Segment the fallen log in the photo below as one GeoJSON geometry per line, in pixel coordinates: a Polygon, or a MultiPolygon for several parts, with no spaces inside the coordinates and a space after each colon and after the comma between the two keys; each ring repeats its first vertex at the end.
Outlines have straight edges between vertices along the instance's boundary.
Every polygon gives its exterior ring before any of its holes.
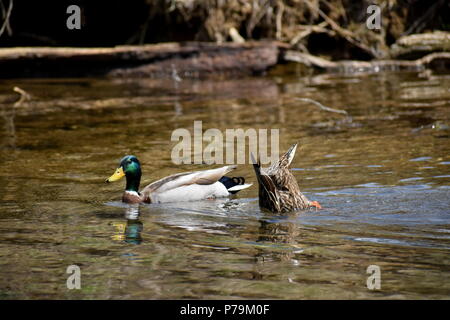
{"type": "Polygon", "coordinates": [[[31,47],[0,48],[0,78],[19,77],[75,77],[94,76],[133,77],[137,76],[148,77],[162,77],[173,76],[175,70],[180,77],[198,77],[227,74],[253,74],[261,73],[278,63],[279,44],[275,42],[261,42],[227,43],[220,44],[194,42],[190,43],[170,43],[136,46],[120,46],[112,48],[31,47]]]}
{"type": "Polygon", "coordinates": [[[429,54],[417,60],[383,60],[361,61],[347,60],[349,61],[330,61],[319,57],[304,53],[291,50],[287,50],[283,52],[281,59],[288,62],[294,62],[302,64],[308,67],[313,67],[317,69],[332,72],[345,74],[360,73],[374,73],[384,71],[422,71],[426,69],[439,70],[450,70],[450,52],[437,52],[429,54]]]}
{"type": "Polygon", "coordinates": [[[197,42],[187,43],[171,43],[137,46],[120,46],[112,48],[17,47],[0,49],[0,78],[27,77],[81,77],[92,76],[172,78],[176,80],[180,77],[185,78],[238,75],[249,75],[261,73],[281,62],[297,62],[308,67],[332,72],[347,73],[368,73],[384,71],[421,71],[427,68],[435,70],[450,70],[450,52],[435,52],[416,60],[331,61],[312,55],[289,49],[289,45],[273,41],[261,42],[229,43],[222,44],[197,42]]]}
{"type": "Polygon", "coordinates": [[[392,58],[409,59],[415,59],[433,52],[450,52],[450,32],[436,31],[435,32],[409,35],[400,38],[390,47],[390,54],[392,58]]]}

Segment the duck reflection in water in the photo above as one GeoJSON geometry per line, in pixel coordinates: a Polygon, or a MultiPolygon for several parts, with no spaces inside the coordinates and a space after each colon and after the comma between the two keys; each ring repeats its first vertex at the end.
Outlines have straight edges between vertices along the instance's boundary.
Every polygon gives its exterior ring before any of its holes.
{"type": "Polygon", "coordinates": [[[113,225],[117,228],[116,232],[112,237],[112,239],[118,241],[123,241],[132,244],[139,244],[142,242],[142,238],[141,233],[143,229],[143,223],[139,219],[139,204],[127,206],[125,213],[126,224],[125,222],[114,223],[113,225]]]}
{"type": "Polygon", "coordinates": [[[267,245],[268,248],[260,251],[257,256],[258,261],[263,261],[268,258],[270,260],[288,261],[297,265],[298,261],[296,258],[297,254],[303,250],[303,245],[299,242],[300,234],[299,226],[295,223],[287,220],[291,216],[284,216],[279,219],[281,220],[274,221],[260,220],[259,235],[256,241],[259,243],[267,245]],[[273,247],[275,250],[269,250],[273,247]]]}

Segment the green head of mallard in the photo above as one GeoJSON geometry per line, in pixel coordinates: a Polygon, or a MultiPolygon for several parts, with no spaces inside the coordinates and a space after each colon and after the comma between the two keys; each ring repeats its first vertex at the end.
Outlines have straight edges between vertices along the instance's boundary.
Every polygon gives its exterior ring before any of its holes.
{"type": "Polygon", "coordinates": [[[125,176],[126,178],[126,191],[133,191],[138,192],[141,176],[141,168],[139,160],[135,156],[131,155],[127,155],[120,160],[119,166],[116,170],[114,174],[106,180],[107,183],[116,181],[120,179],[125,176]]]}

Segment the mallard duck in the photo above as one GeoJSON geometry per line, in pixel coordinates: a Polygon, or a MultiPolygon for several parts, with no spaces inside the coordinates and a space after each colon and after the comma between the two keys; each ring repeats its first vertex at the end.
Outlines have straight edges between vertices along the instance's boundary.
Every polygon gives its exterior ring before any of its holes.
{"type": "Polygon", "coordinates": [[[297,144],[293,144],[289,149],[278,161],[268,168],[265,169],[261,167],[260,162],[255,160],[252,155],[253,166],[255,171],[259,186],[259,203],[260,207],[264,208],[277,213],[284,213],[293,211],[306,209],[314,207],[321,210],[320,204],[316,201],[310,201],[302,194],[295,178],[288,168],[292,161],[296,152],[297,144]]]}
{"type": "Polygon", "coordinates": [[[106,180],[107,183],[116,181],[126,176],[126,187],[121,200],[126,203],[161,203],[202,200],[229,196],[243,189],[250,187],[253,184],[245,184],[245,179],[242,177],[228,177],[224,175],[237,168],[235,165],[226,166],[219,168],[208,170],[180,173],[163,178],[150,184],[140,191],[139,190],[141,175],[141,166],[139,161],[134,155],[127,155],[121,159],[119,166],[113,175],[106,180]]]}

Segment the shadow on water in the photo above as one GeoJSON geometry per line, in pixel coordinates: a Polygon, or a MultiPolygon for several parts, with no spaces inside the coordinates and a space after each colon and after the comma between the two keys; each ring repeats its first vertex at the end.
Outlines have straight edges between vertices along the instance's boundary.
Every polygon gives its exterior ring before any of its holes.
{"type": "MultiPolygon", "coordinates": [[[[0,105],[2,114],[0,158],[5,169],[0,172],[0,298],[99,299],[180,299],[184,298],[233,299],[251,298],[298,299],[431,298],[446,299],[450,297],[449,271],[450,229],[449,202],[450,194],[449,93],[450,77],[444,75],[386,74],[343,76],[328,74],[301,78],[287,73],[257,78],[207,81],[182,79],[178,81],[149,79],[28,79],[0,82],[0,105]],[[278,216],[259,210],[256,186],[243,191],[233,198],[181,203],[128,206],[118,201],[123,187],[121,183],[106,185],[102,182],[124,154],[137,154],[143,166],[143,185],[172,173],[205,168],[198,165],[174,165],[171,160],[171,133],[178,128],[193,129],[193,120],[203,120],[203,129],[252,128],[280,128],[280,149],[284,150],[295,141],[301,142],[291,169],[306,196],[321,203],[324,209],[305,211],[285,216],[278,216]],[[3,99],[16,84],[32,93],[32,100],[13,110],[3,99]],[[77,264],[82,271],[82,289],[68,291],[66,267],[77,264]],[[381,268],[381,291],[366,288],[367,269],[372,264],[381,268]],[[312,99],[335,110],[345,110],[347,114],[331,112],[310,103],[298,101],[298,97],[312,99]]],[[[255,183],[251,165],[241,165],[235,173],[255,183]]]]}

